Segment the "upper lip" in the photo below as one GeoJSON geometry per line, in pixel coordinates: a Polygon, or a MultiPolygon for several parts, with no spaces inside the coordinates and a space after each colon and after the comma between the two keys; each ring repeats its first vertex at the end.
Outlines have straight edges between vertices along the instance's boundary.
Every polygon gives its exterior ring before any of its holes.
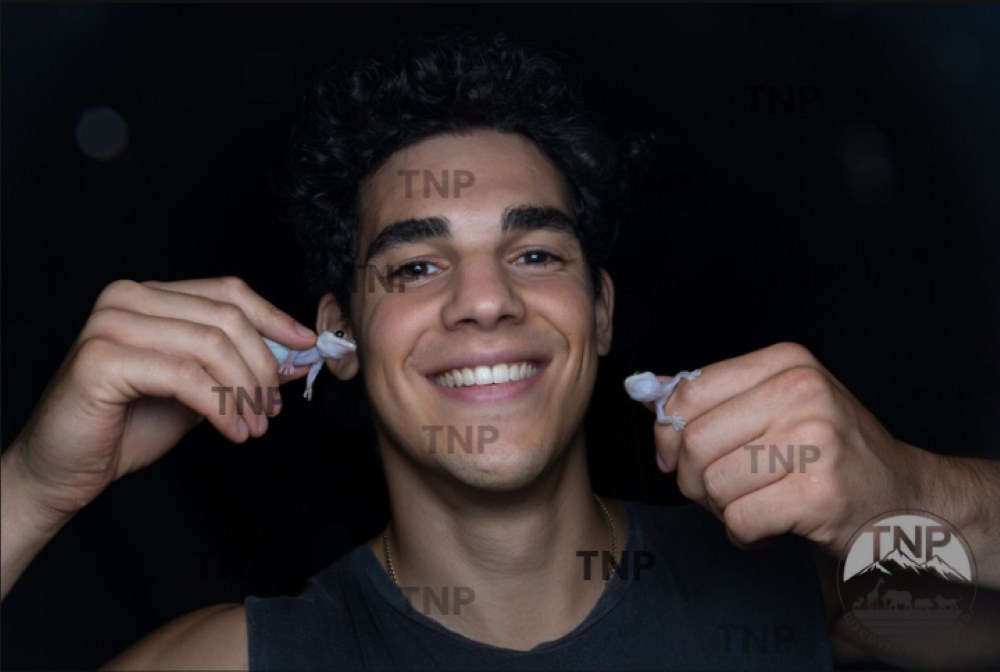
{"type": "Polygon", "coordinates": [[[425,375],[434,377],[458,369],[468,368],[473,370],[478,366],[490,366],[503,363],[529,362],[537,365],[549,361],[549,356],[534,350],[515,348],[492,351],[484,351],[459,355],[450,358],[443,363],[434,365],[425,375]]]}

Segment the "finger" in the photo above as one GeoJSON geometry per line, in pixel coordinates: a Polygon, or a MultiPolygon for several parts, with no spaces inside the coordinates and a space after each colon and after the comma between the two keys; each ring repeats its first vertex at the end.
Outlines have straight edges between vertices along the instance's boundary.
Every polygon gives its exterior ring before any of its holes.
{"type": "MultiPolygon", "coordinates": [[[[683,430],[679,433],[672,425],[664,424],[654,421],[654,440],[657,464],[661,471],[668,473],[676,470],[682,443],[683,430]]],[[[695,381],[684,379],[678,383],[671,397],[675,396],[678,391],[695,381]]],[[[655,414],[657,413],[657,402],[648,401],[642,403],[648,409],[655,414]]],[[[662,382],[669,382],[673,378],[669,376],[656,376],[662,382]]]]}
{"type": "MultiPolygon", "coordinates": [[[[262,329],[273,329],[273,325],[252,322],[240,306],[197,294],[174,291],[170,288],[204,289],[209,294],[222,295],[236,290],[221,290],[208,281],[187,281],[180,283],[136,283],[129,281],[119,281],[108,286],[102,293],[95,307],[95,313],[108,307],[154,316],[176,319],[218,327],[226,333],[240,351],[256,377],[274,387],[278,385],[276,359],[261,336],[262,329]],[[206,290],[204,283],[209,285],[206,290]]],[[[308,348],[316,341],[314,336],[308,348]]]]}
{"type": "Polygon", "coordinates": [[[155,281],[143,282],[147,286],[168,291],[201,296],[219,302],[228,303],[238,306],[260,333],[293,349],[306,349],[315,345],[317,335],[310,329],[303,325],[252,290],[244,281],[237,277],[230,276],[219,278],[185,280],[167,283],[155,281]]]}
{"type": "Polygon", "coordinates": [[[153,350],[141,349],[96,336],[82,342],[77,359],[88,364],[79,369],[79,374],[91,381],[104,381],[106,385],[99,385],[94,393],[97,402],[112,405],[119,405],[145,396],[173,398],[207,419],[222,434],[236,443],[243,443],[250,434],[250,427],[235,410],[235,400],[232,395],[221,395],[212,389],[221,386],[199,363],[192,359],[178,357],[153,350]]]}
{"type": "MultiPolygon", "coordinates": [[[[715,513],[720,514],[730,504],[737,499],[750,493],[764,488],[792,473],[782,454],[782,459],[774,459],[774,455],[766,452],[763,440],[756,440],[732,451],[717,460],[705,468],[701,479],[696,487],[700,487],[701,494],[689,494],[684,490],[691,490],[692,486],[686,480],[682,492],[691,499],[708,504],[715,513]]],[[[685,472],[685,468],[682,463],[678,470],[678,483],[685,472]]]]}
{"type": "Polygon", "coordinates": [[[795,367],[782,371],[759,384],[725,401],[691,421],[679,437],[678,485],[684,495],[695,501],[703,502],[710,498],[717,506],[724,506],[737,497],[776,480],[769,471],[785,473],[787,458],[783,463],[768,446],[784,449],[790,444],[795,444],[792,429],[800,420],[837,413],[835,404],[831,403],[833,387],[827,373],[808,367],[795,367]],[[775,461],[784,466],[776,468],[775,461]]]}
{"type": "MultiPolygon", "coordinates": [[[[664,408],[666,415],[678,415],[689,423],[712,408],[764,381],[782,370],[799,366],[811,366],[822,370],[822,366],[804,347],[793,343],[780,343],[757,351],[702,367],[702,373],[696,380],[683,380],[674,391],[664,408]]],[[[671,427],[656,425],[655,440],[658,447],[657,460],[662,471],[670,472],[677,468],[683,432],[676,432],[671,427]]],[[[645,406],[655,411],[655,405],[646,401],[645,406]]],[[[661,380],[670,380],[670,377],[657,377],[661,380]]]]}
{"type": "Polygon", "coordinates": [[[794,343],[780,343],[741,356],[714,363],[704,367],[700,376],[696,380],[682,382],[674,391],[664,409],[667,414],[682,416],[690,424],[694,419],[729,399],[759,384],[786,369],[804,366],[825,370],[806,348],[794,343]]]}
{"type": "MultiPolygon", "coordinates": [[[[128,280],[119,280],[112,283],[103,290],[95,305],[95,309],[110,306],[164,316],[171,316],[163,312],[178,305],[178,301],[169,301],[171,297],[197,297],[206,302],[201,309],[201,313],[211,313],[213,308],[231,312],[227,305],[238,308],[242,316],[256,331],[293,349],[306,349],[315,344],[317,334],[255,293],[240,278],[227,277],[171,282],[147,281],[140,283],[128,280]]],[[[198,321],[192,314],[185,318],[198,321]]]]}
{"type": "Polygon", "coordinates": [[[723,511],[723,518],[729,538],[737,545],[748,546],[762,540],[789,532],[808,538],[814,538],[835,514],[836,507],[835,503],[836,493],[830,482],[800,477],[794,474],[788,474],[769,486],[752,492],[731,502],[723,511]]]}
{"type": "Polygon", "coordinates": [[[177,357],[196,360],[220,387],[227,387],[242,401],[236,406],[248,425],[263,433],[267,426],[266,414],[275,415],[280,409],[280,404],[271,403],[271,391],[278,387],[278,364],[272,356],[270,364],[257,368],[264,373],[255,373],[225,331],[218,327],[207,324],[140,314],[114,308],[102,308],[93,312],[80,338],[105,337],[136,348],[155,350],[177,357]]]}

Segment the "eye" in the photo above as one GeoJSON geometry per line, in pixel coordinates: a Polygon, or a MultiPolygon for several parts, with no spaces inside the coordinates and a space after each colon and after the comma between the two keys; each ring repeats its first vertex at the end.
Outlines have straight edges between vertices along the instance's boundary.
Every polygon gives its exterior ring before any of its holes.
{"type": "Polygon", "coordinates": [[[410,262],[395,266],[390,265],[390,270],[389,277],[395,279],[399,279],[403,281],[412,281],[421,279],[435,273],[432,269],[438,269],[433,263],[425,260],[415,260],[410,262]]]}
{"type": "Polygon", "coordinates": [[[559,262],[564,260],[560,257],[545,250],[531,250],[521,255],[518,259],[525,259],[527,265],[542,266],[552,262],[559,262]]]}

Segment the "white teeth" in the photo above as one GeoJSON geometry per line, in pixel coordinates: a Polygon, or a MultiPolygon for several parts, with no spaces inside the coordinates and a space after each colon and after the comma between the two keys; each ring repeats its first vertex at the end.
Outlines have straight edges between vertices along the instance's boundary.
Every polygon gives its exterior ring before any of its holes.
{"type": "Polygon", "coordinates": [[[509,370],[507,364],[497,364],[492,367],[492,379],[494,383],[505,383],[509,381],[509,370]]]}
{"type": "Polygon", "coordinates": [[[491,366],[479,365],[472,369],[467,367],[462,369],[456,369],[437,376],[435,380],[440,384],[447,387],[479,386],[504,383],[526,379],[538,372],[536,367],[526,362],[518,363],[502,363],[491,366]]]}

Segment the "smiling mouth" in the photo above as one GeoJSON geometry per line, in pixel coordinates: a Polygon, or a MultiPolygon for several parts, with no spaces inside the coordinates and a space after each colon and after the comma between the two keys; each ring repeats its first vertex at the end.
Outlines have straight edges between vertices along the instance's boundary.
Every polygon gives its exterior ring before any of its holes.
{"type": "Polygon", "coordinates": [[[482,365],[470,368],[455,369],[433,377],[434,381],[443,386],[453,388],[479,386],[486,386],[524,380],[537,374],[541,368],[530,362],[498,363],[491,366],[482,365]]]}

